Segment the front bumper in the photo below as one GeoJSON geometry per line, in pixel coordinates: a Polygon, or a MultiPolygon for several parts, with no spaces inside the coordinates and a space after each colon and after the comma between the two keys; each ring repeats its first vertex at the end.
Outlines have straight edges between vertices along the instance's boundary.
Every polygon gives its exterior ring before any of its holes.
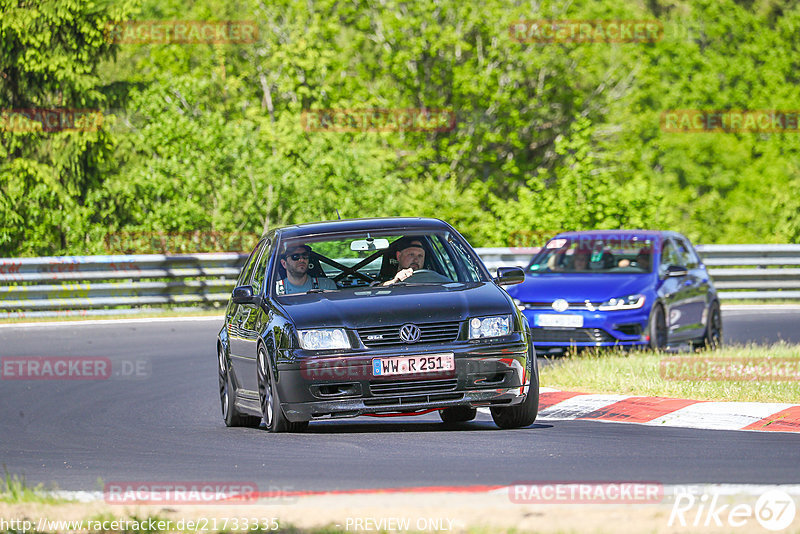
{"type": "Polygon", "coordinates": [[[649,308],[601,312],[597,311],[592,312],[584,310],[569,310],[563,315],[581,315],[583,319],[583,326],[579,328],[541,327],[536,325],[535,318],[536,314],[560,315],[551,309],[527,309],[522,311],[528,321],[537,350],[544,348],[590,347],[631,347],[648,345],[649,341],[648,326],[649,308]]]}
{"type": "Polygon", "coordinates": [[[472,343],[459,341],[449,345],[420,345],[312,356],[297,350],[287,350],[284,359],[278,363],[277,384],[283,412],[290,421],[305,421],[323,418],[353,417],[368,414],[402,413],[459,406],[511,406],[522,402],[527,394],[534,360],[530,358],[524,336],[514,335],[510,341],[472,343]],[[453,353],[456,370],[385,377],[377,377],[372,375],[372,359],[379,358],[431,355],[453,353]]]}

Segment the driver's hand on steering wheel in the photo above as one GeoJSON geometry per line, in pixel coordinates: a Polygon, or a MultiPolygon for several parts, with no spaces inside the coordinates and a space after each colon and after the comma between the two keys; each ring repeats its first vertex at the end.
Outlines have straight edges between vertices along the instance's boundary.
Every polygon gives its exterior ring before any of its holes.
{"type": "Polygon", "coordinates": [[[387,281],[382,285],[386,286],[391,285],[397,282],[401,282],[413,275],[414,271],[411,267],[398,271],[392,279],[387,281]]]}

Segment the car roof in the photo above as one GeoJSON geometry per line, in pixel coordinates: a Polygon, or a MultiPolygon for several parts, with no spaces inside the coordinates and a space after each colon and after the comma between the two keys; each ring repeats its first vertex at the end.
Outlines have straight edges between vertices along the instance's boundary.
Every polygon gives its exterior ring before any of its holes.
{"type": "Polygon", "coordinates": [[[404,232],[411,230],[440,230],[453,231],[452,227],[443,221],[435,218],[409,217],[385,217],[383,218],[369,218],[347,219],[298,224],[275,228],[274,230],[284,238],[305,237],[317,235],[375,230],[383,230],[404,232]]]}
{"type": "Polygon", "coordinates": [[[569,231],[560,233],[553,237],[566,238],[570,238],[584,236],[595,236],[600,234],[612,236],[623,235],[628,235],[653,238],[680,237],[684,237],[679,232],[660,230],[632,229],[625,229],[603,230],[599,229],[595,230],[569,231]]]}

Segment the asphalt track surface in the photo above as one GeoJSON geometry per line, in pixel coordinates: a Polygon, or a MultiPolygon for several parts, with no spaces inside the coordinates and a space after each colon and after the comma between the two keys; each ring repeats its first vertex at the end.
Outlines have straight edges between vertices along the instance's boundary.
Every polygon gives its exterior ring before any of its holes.
{"type": "MultiPolygon", "coordinates": [[[[475,421],[447,430],[434,413],[422,417],[385,419],[363,418],[312,423],[305,434],[272,435],[258,429],[226,429],[220,417],[214,342],[221,320],[197,319],[167,323],[161,322],[0,328],[0,356],[86,356],[111,358],[115,372],[126,362],[147,362],[136,377],[113,376],[105,381],[0,380],[0,461],[11,474],[24,475],[28,483],[70,490],[102,491],[102,482],[138,482],[235,481],[256,483],[260,491],[309,491],[434,486],[498,485],[534,481],[649,481],[667,484],[698,483],[745,483],[768,484],[800,483],[800,436],[793,434],[698,430],[588,421],[539,421],[527,429],[500,431],[484,413],[475,421]]],[[[726,342],[787,340],[800,343],[800,310],[776,312],[723,312],[726,342]]]]}

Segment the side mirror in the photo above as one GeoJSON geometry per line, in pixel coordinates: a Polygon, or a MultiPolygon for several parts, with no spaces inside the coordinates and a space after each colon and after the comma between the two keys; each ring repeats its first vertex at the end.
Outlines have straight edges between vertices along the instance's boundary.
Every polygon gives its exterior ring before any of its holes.
{"type": "Polygon", "coordinates": [[[524,271],[521,267],[499,267],[497,270],[497,274],[494,280],[497,285],[511,285],[523,282],[525,278],[524,271]]]}
{"type": "Polygon", "coordinates": [[[687,267],[683,266],[675,265],[669,265],[666,271],[666,275],[668,278],[673,277],[680,277],[688,275],[688,271],[687,267]]]}
{"type": "Polygon", "coordinates": [[[253,294],[253,287],[249,285],[235,287],[232,294],[232,301],[237,304],[260,304],[260,297],[253,294]]]}

